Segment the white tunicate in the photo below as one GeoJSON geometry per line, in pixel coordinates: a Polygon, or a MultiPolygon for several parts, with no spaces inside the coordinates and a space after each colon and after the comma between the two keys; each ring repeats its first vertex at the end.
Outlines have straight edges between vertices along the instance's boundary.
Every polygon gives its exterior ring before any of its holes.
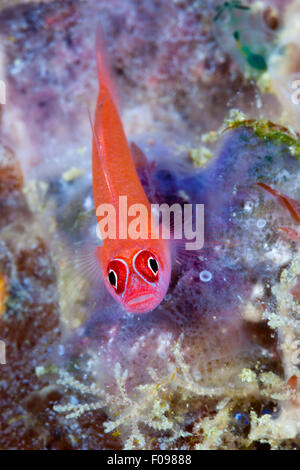
{"type": "Polygon", "coordinates": [[[247,201],[244,206],[245,213],[246,212],[251,212],[253,208],[253,202],[251,201],[247,201]]]}
{"type": "Polygon", "coordinates": [[[263,228],[266,224],[266,220],[262,219],[258,219],[257,222],[257,227],[259,228],[263,228]]]}
{"type": "Polygon", "coordinates": [[[205,270],[200,273],[200,280],[203,282],[209,282],[212,278],[213,277],[211,273],[209,271],[205,270]]]}
{"type": "Polygon", "coordinates": [[[87,211],[92,209],[93,205],[93,201],[91,197],[92,196],[87,196],[84,201],[83,205],[85,210],[87,210],[87,211]]]}

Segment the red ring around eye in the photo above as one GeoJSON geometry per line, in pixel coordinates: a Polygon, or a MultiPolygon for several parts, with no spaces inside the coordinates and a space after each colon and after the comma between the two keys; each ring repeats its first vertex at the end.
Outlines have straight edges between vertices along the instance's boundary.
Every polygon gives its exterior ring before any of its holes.
{"type": "Polygon", "coordinates": [[[107,276],[109,284],[113,287],[117,294],[122,294],[126,287],[128,275],[128,268],[126,262],[122,260],[115,259],[109,262],[107,269],[107,276]]]}
{"type": "Polygon", "coordinates": [[[157,282],[159,275],[159,265],[157,260],[155,256],[150,251],[146,250],[142,250],[135,255],[133,262],[134,268],[138,274],[140,274],[146,281],[151,282],[157,282]]]}

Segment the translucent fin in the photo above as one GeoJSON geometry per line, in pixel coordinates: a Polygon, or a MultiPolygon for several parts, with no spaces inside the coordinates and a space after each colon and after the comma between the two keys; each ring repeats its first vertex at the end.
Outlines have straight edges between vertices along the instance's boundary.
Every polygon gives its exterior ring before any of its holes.
{"type": "Polygon", "coordinates": [[[137,169],[145,167],[148,165],[148,161],[147,158],[143,152],[138,146],[135,142],[131,142],[130,145],[131,152],[137,169]]]}
{"type": "Polygon", "coordinates": [[[61,310],[63,322],[73,330],[81,326],[90,316],[94,310],[101,307],[101,302],[105,289],[104,282],[98,257],[100,248],[93,246],[78,247],[72,250],[61,245],[54,255],[58,280],[59,292],[59,302],[61,310]]]}
{"type": "Polygon", "coordinates": [[[257,185],[262,188],[269,192],[270,194],[274,196],[282,207],[288,210],[291,216],[294,220],[296,222],[300,225],[300,203],[297,201],[285,195],[280,193],[276,190],[264,183],[258,181],[257,185]]]}

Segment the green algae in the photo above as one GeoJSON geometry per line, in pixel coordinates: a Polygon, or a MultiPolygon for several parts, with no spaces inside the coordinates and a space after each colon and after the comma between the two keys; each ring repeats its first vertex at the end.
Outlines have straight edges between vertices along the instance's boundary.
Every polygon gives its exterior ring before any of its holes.
{"type": "MultiPolygon", "coordinates": [[[[278,146],[286,146],[294,158],[300,159],[300,137],[294,130],[275,123],[269,120],[261,118],[255,119],[248,119],[246,115],[237,109],[231,109],[228,117],[224,119],[224,121],[218,130],[209,132],[202,136],[202,141],[207,144],[211,144],[218,141],[226,131],[233,130],[239,128],[252,129],[256,136],[263,140],[274,144],[278,146]]],[[[271,161],[273,157],[270,155],[265,156],[271,161]]]]}
{"type": "Polygon", "coordinates": [[[228,125],[227,124],[227,129],[232,129],[244,127],[253,129],[254,133],[260,138],[264,140],[269,141],[277,145],[284,145],[288,147],[291,154],[298,159],[300,159],[300,137],[292,130],[275,123],[269,120],[261,119],[254,120],[242,119],[231,120],[226,121],[228,125]]]}

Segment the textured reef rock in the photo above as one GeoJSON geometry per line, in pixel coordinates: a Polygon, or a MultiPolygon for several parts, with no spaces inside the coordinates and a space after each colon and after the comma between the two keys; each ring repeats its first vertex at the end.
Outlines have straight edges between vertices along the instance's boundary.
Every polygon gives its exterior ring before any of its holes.
{"type": "MultiPolygon", "coordinates": [[[[62,398],[58,388],[51,385],[42,387],[35,370],[40,364],[49,359],[49,355],[57,346],[61,331],[59,324],[59,309],[55,268],[49,250],[49,233],[43,230],[41,223],[33,214],[22,191],[23,185],[20,168],[13,153],[9,148],[1,147],[0,188],[1,228],[0,261],[1,279],[5,280],[7,295],[1,299],[1,315],[0,338],[6,345],[6,365],[1,364],[0,387],[0,447],[21,449],[44,448],[60,449],[80,446],[80,441],[74,446],[70,442],[68,430],[60,422],[59,416],[53,412],[53,404],[62,398]]],[[[97,444],[92,444],[93,438],[89,442],[89,448],[105,446],[113,448],[115,439],[106,435],[101,445],[97,439],[97,444]]],[[[100,411],[95,428],[98,440],[103,433],[104,414],[100,411]]]]}
{"type": "MultiPolygon", "coordinates": [[[[225,26],[213,20],[219,11],[212,1],[141,2],[114,0],[109,2],[90,0],[37,3],[10,7],[0,11],[0,69],[7,81],[7,104],[1,108],[0,199],[0,339],[6,343],[6,365],[0,365],[0,448],[102,449],[130,448],[276,448],[299,447],[299,406],[297,397],[299,318],[299,255],[298,226],[288,209],[256,182],[264,183],[299,201],[300,140],[295,132],[267,121],[283,118],[275,87],[262,94],[262,73],[269,73],[268,84],[273,77],[270,59],[288,26],[289,11],[283,16],[281,2],[272,3],[274,10],[250,10],[268,27],[269,47],[261,52],[241,34],[242,56],[235,40],[219,47],[213,29],[225,26]],[[90,167],[90,135],[87,107],[93,108],[96,92],[96,76],[93,32],[100,16],[124,106],[123,118],[130,139],[137,140],[150,161],[139,168],[141,180],[151,202],[205,203],[205,244],[200,252],[180,255],[174,265],[170,289],[164,301],[155,311],[143,316],[129,316],[79,267],[81,250],[94,241],[95,221],[93,214],[90,167]],[[263,55],[267,69],[248,75],[245,62],[258,65],[250,54],[263,55]],[[234,112],[222,125],[233,105],[247,113],[234,112]]],[[[237,8],[238,2],[226,2],[240,12],[239,29],[248,21],[249,9],[237,8]]]]}
{"type": "MultiPolygon", "coordinates": [[[[200,133],[219,127],[231,106],[246,111],[248,116],[256,116],[258,99],[254,84],[243,79],[241,72],[225,51],[218,46],[213,30],[213,19],[216,13],[215,3],[210,1],[194,1],[166,2],[162,1],[140,2],[117,0],[109,2],[92,0],[82,2],[68,1],[14,6],[3,10],[0,17],[1,50],[0,57],[0,67],[6,80],[9,105],[1,128],[10,145],[20,157],[25,174],[31,176],[35,174],[32,167],[42,163],[37,174],[42,177],[43,168],[47,168],[46,175],[51,171],[62,171],[83,160],[89,163],[89,151],[90,131],[87,116],[87,107],[93,109],[96,97],[96,75],[94,41],[94,32],[100,17],[122,100],[124,101],[123,118],[127,130],[132,137],[158,135],[165,141],[169,131],[171,143],[176,135],[181,145],[196,147],[201,144],[200,133]]],[[[259,104],[264,106],[265,116],[271,118],[273,110],[270,106],[270,95],[259,97],[259,104]]]]}
{"type": "MultiPolygon", "coordinates": [[[[201,422],[207,416],[207,433],[213,424],[209,420],[221,406],[221,413],[234,423],[234,413],[242,409],[248,417],[252,412],[258,421],[266,410],[280,409],[273,398],[282,388],[283,398],[288,401],[288,389],[284,395],[285,372],[280,351],[280,343],[275,330],[267,327],[267,320],[281,322],[276,289],[281,273],[292,261],[296,246],[281,233],[280,226],[293,227],[293,221],[288,211],[283,208],[255,183],[260,181],[278,186],[294,197],[299,197],[297,187],[299,164],[286,145],[259,137],[246,122],[223,138],[218,154],[205,169],[183,176],[159,161],[151,179],[158,185],[157,197],[170,203],[187,201],[205,203],[206,244],[197,256],[185,255],[183,264],[174,269],[171,286],[166,299],[154,312],[138,318],[125,315],[109,302],[94,313],[71,340],[64,343],[58,382],[76,394],[77,400],[71,402],[67,394],[63,405],[55,406],[55,410],[66,414],[68,420],[76,419],[87,411],[104,407],[111,418],[105,425],[106,431],[122,436],[126,447],[174,446],[185,445],[202,448],[222,444],[222,439],[209,444],[209,437],[201,443],[201,422]],[[76,368],[71,374],[69,370],[76,357],[76,368]]],[[[228,430],[224,438],[229,446],[233,446],[234,436],[228,430]]],[[[251,443],[246,438],[241,446],[251,443]]],[[[220,417],[217,413],[215,426],[220,417]]]]}

